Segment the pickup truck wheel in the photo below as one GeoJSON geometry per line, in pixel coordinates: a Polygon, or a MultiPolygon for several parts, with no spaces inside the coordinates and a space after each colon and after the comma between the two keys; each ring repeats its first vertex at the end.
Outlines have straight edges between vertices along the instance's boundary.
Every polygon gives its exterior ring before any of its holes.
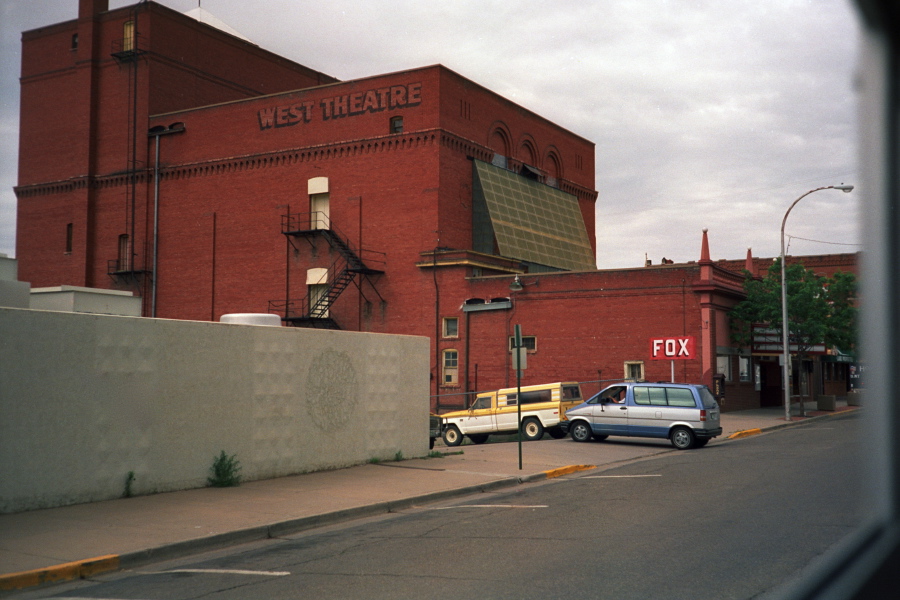
{"type": "Polygon", "coordinates": [[[458,446],[463,442],[463,437],[458,428],[454,425],[449,425],[443,433],[442,438],[445,444],[450,447],[458,446]]]}
{"type": "Polygon", "coordinates": [[[592,437],[592,431],[590,425],[586,422],[582,420],[578,420],[571,425],[571,436],[574,441],[579,442],[589,442],[592,437]]]}
{"type": "Polygon", "coordinates": [[[540,421],[534,418],[527,418],[522,424],[523,440],[530,441],[540,440],[543,436],[544,428],[540,421]]]}
{"type": "Polygon", "coordinates": [[[558,427],[552,427],[545,430],[553,439],[561,439],[567,436],[563,431],[562,428],[557,426],[558,427]]]}
{"type": "Polygon", "coordinates": [[[486,442],[489,438],[489,434],[469,434],[468,436],[470,440],[471,440],[473,444],[482,444],[486,442]]]}
{"type": "Polygon", "coordinates": [[[670,433],[670,441],[675,448],[679,450],[685,450],[693,448],[695,444],[695,436],[689,428],[683,427],[677,427],[670,433]]]}

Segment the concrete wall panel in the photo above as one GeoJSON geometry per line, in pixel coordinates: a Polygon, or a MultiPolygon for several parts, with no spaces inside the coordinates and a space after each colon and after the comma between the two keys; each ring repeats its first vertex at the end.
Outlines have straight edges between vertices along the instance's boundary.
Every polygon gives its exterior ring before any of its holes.
{"type": "Polygon", "coordinates": [[[240,460],[244,481],[347,466],[371,460],[427,454],[429,374],[428,339],[402,336],[5,309],[0,311],[0,513],[116,498],[123,494],[129,471],[134,473],[133,493],[144,494],[205,486],[212,460],[222,450],[240,460]]]}

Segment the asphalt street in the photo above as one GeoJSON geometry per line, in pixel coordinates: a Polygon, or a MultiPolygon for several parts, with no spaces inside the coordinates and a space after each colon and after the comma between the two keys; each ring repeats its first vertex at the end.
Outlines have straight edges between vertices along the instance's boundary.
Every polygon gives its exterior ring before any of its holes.
{"type": "MultiPolygon", "coordinates": [[[[856,442],[859,414],[848,414],[688,452],[655,451],[597,469],[574,472],[531,485],[484,492],[462,498],[422,504],[365,519],[236,546],[203,555],[150,565],[22,594],[15,597],[122,598],[344,598],[417,598],[455,595],[497,598],[637,598],[696,599],[751,598],[784,582],[861,523],[864,501],[860,496],[860,456],[856,442]]],[[[589,452],[628,453],[636,449],[632,440],[578,444],[589,452]]],[[[549,444],[575,444],[566,439],[549,444]]]]}

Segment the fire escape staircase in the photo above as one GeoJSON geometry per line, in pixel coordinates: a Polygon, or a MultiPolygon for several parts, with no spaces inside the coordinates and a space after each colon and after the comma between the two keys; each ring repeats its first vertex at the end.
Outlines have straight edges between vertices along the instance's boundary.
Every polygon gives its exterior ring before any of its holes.
{"type": "MultiPolygon", "coordinates": [[[[282,232],[288,239],[305,238],[313,248],[315,238],[325,239],[331,249],[337,253],[338,257],[330,267],[326,278],[327,288],[315,297],[308,296],[299,300],[269,301],[269,312],[280,313],[284,322],[290,326],[332,329],[340,329],[339,325],[330,315],[331,307],[349,285],[355,281],[358,276],[367,277],[383,274],[384,270],[374,268],[363,261],[358,251],[353,247],[348,238],[337,231],[326,215],[319,213],[283,215],[282,232]]],[[[383,254],[369,252],[372,256],[368,263],[384,265],[383,254]]]]}

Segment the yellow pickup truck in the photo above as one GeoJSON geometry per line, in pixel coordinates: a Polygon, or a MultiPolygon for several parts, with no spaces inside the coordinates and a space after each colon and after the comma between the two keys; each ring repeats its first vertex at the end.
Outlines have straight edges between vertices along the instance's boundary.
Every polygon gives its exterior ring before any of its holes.
{"type": "Polygon", "coordinates": [[[521,387],[521,394],[513,387],[478,394],[470,409],[443,414],[442,439],[447,446],[459,446],[466,435],[475,444],[485,443],[491,434],[508,434],[518,432],[518,410],[521,403],[522,430],[523,440],[540,440],[545,432],[557,439],[564,437],[566,432],[559,425],[561,420],[565,420],[565,411],[582,403],[579,383],[569,382],[554,383],[521,387]]]}

